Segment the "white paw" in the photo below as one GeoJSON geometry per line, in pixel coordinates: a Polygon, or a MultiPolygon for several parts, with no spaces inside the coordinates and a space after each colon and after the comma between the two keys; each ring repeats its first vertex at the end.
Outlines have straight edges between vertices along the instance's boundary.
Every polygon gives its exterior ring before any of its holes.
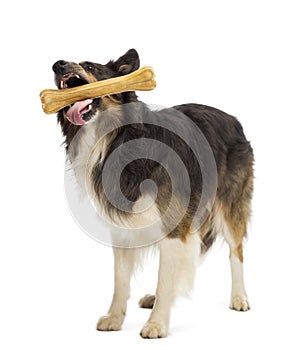
{"type": "Polygon", "coordinates": [[[238,311],[247,311],[250,309],[250,305],[248,299],[249,298],[245,295],[235,295],[231,297],[230,308],[231,309],[238,311]]]}
{"type": "Polygon", "coordinates": [[[141,337],[146,338],[154,339],[157,338],[162,338],[167,336],[167,327],[163,324],[159,322],[149,321],[144,325],[144,326],[140,333],[141,337]]]}
{"type": "Polygon", "coordinates": [[[105,315],[107,316],[102,316],[99,320],[96,327],[98,331],[116,331],[120,330],[123,322],[123,317],[122,317],[115,315],[105,315]]]}

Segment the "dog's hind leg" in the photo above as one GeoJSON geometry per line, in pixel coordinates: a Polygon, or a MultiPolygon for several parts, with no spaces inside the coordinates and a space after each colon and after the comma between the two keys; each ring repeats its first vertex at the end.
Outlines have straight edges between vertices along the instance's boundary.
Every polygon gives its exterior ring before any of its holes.
{"type": "Polygon", "coordinates": [[[234,232],[230,231],[225,231],[224,237],[228,244],[230,249],[230,262],[232,281],[232,288],[231,295],[230,308],[239,311],[246,311],[250,309],[250,307],[244,283],[243,268],[243,244],[242,239],[238,239],[238,234],[235,240],[234,237],[234,232]]]}
{"type": "Polygon", "coordinates": [[[144,297],[139,300],[139,307],[143,308],[152,309],[154,305],[155,301],[155,295],[146,294],[144,297]]]}
{"type": "Polygon", "coordinates": [[[243,241],[246,234],[248,214],[242,210],[238,209],[237,214],[231,216],[225,215],[224,237],[229,246],[230,252],[230,262],[232,282],[232,286],[230,306],[231,309],[239,311],[246,311],[250,309],[250,307],[244,283],[243,268],[243,241]]]}
{"type": "Polygon", "coordinates": [[[228,176],[225,176],[225,180],[218,190],[220,194],[220,209],[219,213],[223,219],[223,235],[230,248],[230,261],[232,280],[232,286],[230,308],[239,311],[247,311],[250,307],[244,283],[243,268],[243,243],[244,239],[247,234],[247,228],[251,211],[251,202],[253,190],[253,156],[251,146],[246,142],[239,142],[229,151],[228,158],[228,176]]]}
{"type": "Polygon", "coordinates": [[[187,235],[187,242],[183,242],[178,238],[165,238],[159,243],[160,257],[160,262],[156,295],[152,312],[147,322],[139,334],[144,338],[159,338],[167,336],[171,307],[176,296],[180,294],[187,294],[191,290],[195,274],[197,263],[197,259],[200,253],[200,241],[199,237],[196,233],[195,235],[187,235]]]}
{"type": "Polygon", "coordinates": [[[136,250],[130,249],[114,248],[114,263],[115,267],[114,278],[114,292],[112,302],[109,310],[107,314],[99,319],[97,325],[97,329],[101,331],[111,331],[120,330],[124,320],[126,314],[127,302],[130,295],[130,280],[134,269],[135,261],[136,250]]]}
{"type": "MultiPolygon", "coordinates": [[[[239,311],[247,311],[250,309],[250,305],[248,299],[244,284],[243,273],[243,261],[239,260],[236,253],[232,252],[231,251],[230,258],[231,269],[232,279],[232,288],[230,306],[231,309],[239,311]]],[[[241,247],[240,247],[236,249],[241,249],[241,247]]]]}

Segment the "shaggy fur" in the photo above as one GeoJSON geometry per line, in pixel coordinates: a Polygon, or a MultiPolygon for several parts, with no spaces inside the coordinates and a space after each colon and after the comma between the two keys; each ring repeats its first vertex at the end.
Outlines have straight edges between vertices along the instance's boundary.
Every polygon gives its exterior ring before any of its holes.
{"type": "MultiPolygon", "coordinates": [[[[159,120],[165,111],[152,111],[144,104],[138,100],[134,91],[92,100],[91,110],[82,116],[86,121],[96,121],[87,125],[86,131],[80,133],[81,126],[71,124],[66,117],[69,106],[58,112],[58,120],[66,140],[66,148],[70,156],[77,176],[86,176],[89,194],[93,197],[102,216],[114,224],[122,224],[133,228],[140,218],[134,211],[136,204],[150,196],[150,187],[145,194],[140,192],[140,185],[147,179],[151,180],[159,187],[153,212],[143,214],[142,221],[146,220],[146,215],[161,217],[172,200],[175,213],[186,195],[190,196],[189,205],[182,219],[176,227],[171,228],[169,218],[162,219],[162,224],[169,232],[165,238],[156,244],[160,252],[160,264],[158,284],[156,296],[145,296],[140,302],[140,307],[153,308],[152,314],[141,332],[143,338],[154,338],[167,336],[170,308],[175,297],[184,290],[192,287],[198,257],[207,252],[219,234],[224,237],[230,248],[230,259],[232,275],[232,291],[230,308],[245,311],[249,309],[249,305],[243,282],[243,240],[247,233],[247,226],[250,214],[250,205],[253,188],[253,153],[250,144],[246,139],[241,125],[236,118],[212,107],[195,104],[186,104],[174,107],[169,111],[176,111],[171,123],[176,129],[181,127],[181,121],[178,117],[180,112],[198,126],[212,149],[217,169],[217,186],[216,197],[207,219],[194,235],[190,235],[191,224],[201,198],[202,182],[201,168],[195,154],[189,147],[176,133],[145,122],[143,120],[159,120]],[[175,191],[172,195],[172,184],[167,169],[154,160],[156,149],[148,149],[148,157],[135,160],[127,164],[127,153],[117,152],[116,165],[123,168],[119,181],[124,200],[121,209],[112,204],[105,193],[102,180],[107,161],[113,152],[130,141],[143,138],[156,140],[166,145],[180,157],[189,175],[191,192],[189,193],[181,186],[183,174],[172,168],[176,181],[175,191]],[[114,130],[103,137],[104,129],[111,124],[114,130]],[[137,122],[125,125],[124,121],[133,116],[137,122]],[[71,145],[76,137],[75,147],[71,145]]],[[[105,65],[89,62],[83,62],[79,64],[63,61],[56,62],[53,67],[57,87],[62,88],[62,79],[66,82],[65,88],[119,76],[132,72],[140,67],[138,53],[132,49],[116,61],[110,61],[105,65]]],[[[100,319],[97,326],[98,330],[117,330],[121,328],[126,311],[126,302],[129,296],[129,281],[139,256],[138,249],[124,249],[116,247],[114,251],[115,265],[115,290],[113,300],[108,314],[100,319]]],[[[116,172],[107,172],[107,181],[114,184],[116,180],[116,172]]],[[[112,198],[118,200],[120,194],[113,185],[111,192],[112,198]]],[[[165,164],[166,158],[165,152],[163,158],[165,164]]]]}

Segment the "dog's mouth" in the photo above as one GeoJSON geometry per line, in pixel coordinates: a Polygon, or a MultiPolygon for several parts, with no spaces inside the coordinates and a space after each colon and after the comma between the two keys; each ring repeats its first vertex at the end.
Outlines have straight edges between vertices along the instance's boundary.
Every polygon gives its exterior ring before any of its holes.
{"type": "MultiPolygon", "coordinates": [[[[66,118],[74,125],[84,125],[90,121],[96,116],[98,112],[97,108],[99,103],[99,99],[87,99],[83,101],[76,102],[69,106],[64,109],[66,118]]],[[[72,88],[90,83],[86,79],[78,74],[72,73],[68,73],[63,76],[59,84],[59,89],[72,88]]]]}

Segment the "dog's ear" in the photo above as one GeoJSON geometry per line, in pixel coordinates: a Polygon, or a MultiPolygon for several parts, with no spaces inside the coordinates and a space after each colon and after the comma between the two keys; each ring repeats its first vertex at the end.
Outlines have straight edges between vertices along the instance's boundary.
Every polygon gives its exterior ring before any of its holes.
{"type": "Polygon", "coordinates": [[[139,55],[135,49],[131,49],[128,51],[116,61],[111,61],[106,65],[121,75],[129,74],[130,73],[138,69],[140,65],[139,55]]]}

